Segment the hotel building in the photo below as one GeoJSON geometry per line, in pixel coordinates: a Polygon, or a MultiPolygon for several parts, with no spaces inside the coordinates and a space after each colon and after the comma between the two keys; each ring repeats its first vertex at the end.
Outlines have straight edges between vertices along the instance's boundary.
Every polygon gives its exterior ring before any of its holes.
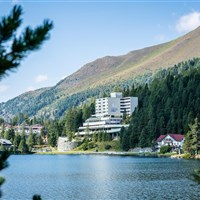
{"type": "Polygon", "coordinates": [[[112,138],[117,137],[122,127],[127,127],[130,125],[126,124],[121,124],[124,115],[130,116],[138,105],[138,97],[124,97],[123,98],[122,93],[118,93],[114,92],[116,93],[111,93],[110,97],[96,99],[95,106],[95,115],[93,115],[83,123],[83,126],[79,127],[79,132],[75,134],[81,136],[82,136],[100,132],[105,132],[111,134],[112,138]]]}

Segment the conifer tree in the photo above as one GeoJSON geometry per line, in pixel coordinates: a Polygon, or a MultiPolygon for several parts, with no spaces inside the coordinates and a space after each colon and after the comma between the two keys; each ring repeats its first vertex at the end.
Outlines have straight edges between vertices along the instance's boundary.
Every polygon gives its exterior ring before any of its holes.
{"type": "MultiPolygon", "coordinates": [[[[12,71],[18,67],[19,67],[21,61],[31,52],[39,49],[45,40],[49,39],[49,32],[53,27],[53,23],[48,20],[44,20],[43,24],[33,29],[29,26],[25,28],[19,36],[17,36],[17,31],[22,23],[22,19],[21,17],[23,12],[21,6],[15,5],[8,16],[5,16],[0,19],[0,80],[6,75],[7,75],[9,71],[12,71]]],[[[0,154],[0,171],[7,166],[7,159],[10,153],[4,152],[0,154]]],[[[23,136],[19,146],[26,152],[26,144],[23,136]]],[[[0,186],[3,184],[4,180],[1,176],[0,179],[0,186]]],[[[0,194],[1,197],[1,191],[0,194]]]]}
{"type": "Polygon", "coordinates": [[[21,136],[17,133],[16,135],[15,133],[14,142],[13,140],[14,150],[15,154],[17,150],[21,140],[21,136]]]}
{"type": "Polygon", "coordinates": [[[18,147],[22,154],[23,153],[27,153],[28,151],[28,147],[26,143],[26,139],[24,134],[22,134],[21,139],[19,146],[20,147],[18,147]]]}
{"type": "MultiPolygon", "coordinates": [[[[9,156],[9,152],[5,151],[1,153],[0,156],[0,170],[1,170],[7,167],[8,165],[7,159],[9,156]]],[[[0,186],[2,186],[2,185],[5,181],[6,180],[2,177],[0,177],[0,186]]],[[[2,196],[1,189],[0,191],[0,198],[2,196]]]]}
{"type": "MultiPolygon", "coordinates": [[[[30,152],[32,150],[34,143],[34,136],[32,132],[31,131],[27,139],[27,144],[30,152]]],[[[31,128],[31,130],[32,130],[32,129],[31,128]]]]}
{"type": "Polygon", "coordinates": [[[22,8],[21,6],[15,5],[12,10],[10,14],[10,15],[2,17],[0,21],[0,79],[8,73],[8,71],[12,71],[19,66],[21,61],[31,52],[39,49],[43,43],[43,42],[49,38],[49,31],[53,28],[53,24],[52,22],[48,20],[44,20],[43,24],[33,29],[29,26],[25,28],[23,32],[18,36],[17,35],[17,31],[22,23],[22,17],[21,17],[23,13],[22,8]]]}
{"type": "Polygon", "coordinates": [[[184,149],[188,152],[194,155],[194,154],[197,155],[199,150],[200,150],[200,123],[199,123],[197,118],[196,117],[194,123],[195,124],[189,125],[190,129],[187,134],[186,137],[184,144],[184,149]]]}

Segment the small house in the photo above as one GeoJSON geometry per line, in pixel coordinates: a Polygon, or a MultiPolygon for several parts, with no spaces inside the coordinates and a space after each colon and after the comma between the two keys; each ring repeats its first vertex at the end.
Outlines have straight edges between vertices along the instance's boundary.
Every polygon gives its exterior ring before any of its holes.
{"type": "Polygon", "coordinates": [[[9,149],[12,145],[11,141],[6,139],[0,139],[0,145],[6,148],[7,149],[9,149]]]}
{"type": "Polygon", "coordinates": [[[166,145],[171,146],[174,150],[177,149],[182,149],[184,141],[184,135],[178,134],[168,134],[164,135],[160,135],[158,139],[156,140],[157,144],[157,148],[160,149],[160,147],[164,146],[168,146],[166,145]]]}

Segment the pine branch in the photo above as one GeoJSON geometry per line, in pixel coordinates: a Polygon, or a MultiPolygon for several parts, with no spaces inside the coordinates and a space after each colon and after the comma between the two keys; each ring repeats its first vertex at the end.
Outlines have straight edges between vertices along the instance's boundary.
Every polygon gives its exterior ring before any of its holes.
{"type": "Polygon", "coordinates": [[[45,20],[43,24],[44,25],[39,26],[34,30],[29,27],[27,27],[22,35],[18,38],[19,39],[15,38],[12,44],[11,51],[10,53],[6,54],[6,56],[10,55],[15,59],[21,59],[27,55],[30,51],[38,50],[42,44],[45,40],[49,39],[49,32],[53,27],[53,23],[48,20],[45,20]]]}
{"type": "Polygon", "coordinates": [[[1,170],[7,167],[8,165],[7,160],[9,156],[10,155],[8,151],[5,151],[1,153],[0,158],[0,170],[1,170]]]}
{"type": "Polygon", "coordinates": [[[2,46],[2,43],[7,41],[11,39],[19,26],[21,25],[22,21],[23,20],[19,17],[22,15],[22,10],[21,6],[14,5],[13,10],[12,10],[10,15],[7,17],[3,17],[0,23],[0,46],[2,46]]]}
{"type": "Polygon", "coordinates": [[[22,13],[22,9],[21,6],[14,6],[14,7],[10,15],[10,16],[2,18],[0,22],[0,79],[7,74],[8,71],[11,71],[19,66],[21,61],[32,51],[38,50],[41,46],[45,40],[49,39],[49,32],[53,27],[53,23],[49,20],[44,20],[43,24],[33,29],[29,27],[26,27],[22,34],[18,37],[16,36],[16,32],[17,28],[21,25],[22,19],[21,21],[20,17],[22,13]],[[9,40],[13,40],[11,45],[9,46],[5,46],[9,40]]]}

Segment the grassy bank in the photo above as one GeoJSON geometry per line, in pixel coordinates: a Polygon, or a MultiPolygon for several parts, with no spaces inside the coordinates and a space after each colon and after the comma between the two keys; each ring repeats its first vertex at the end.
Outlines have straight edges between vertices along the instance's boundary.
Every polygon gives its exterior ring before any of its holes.
{"type": "MultiPolygon", "coordinates": [[[[53,148],[46,146],[37,146],[37,148],[46,148],[50,151],[42,151],[34,152],[35,154],[46,155],[54,155],[58,154],[63,155],[73,155],[77,154],[77,155],[81,154],[100,155],[118,155],[129,156],[148,157],[162,157],[181,158],[190,159],[195,157],[191,157],[191,155],[185,154],[169,153],[161,154],[157,152],[141,152],[143,153],[137,152],[127,152],[122,150],[121,145],[119,141],[113,141],[99,142],[95,142],[89,141],[91,142],[84,143],[79,146],[76,148],[70,151],[61,152],[56,149],[57,148],[53,148]]],[[[199,159],[199,157],[196,158],[199,159]]]]}

